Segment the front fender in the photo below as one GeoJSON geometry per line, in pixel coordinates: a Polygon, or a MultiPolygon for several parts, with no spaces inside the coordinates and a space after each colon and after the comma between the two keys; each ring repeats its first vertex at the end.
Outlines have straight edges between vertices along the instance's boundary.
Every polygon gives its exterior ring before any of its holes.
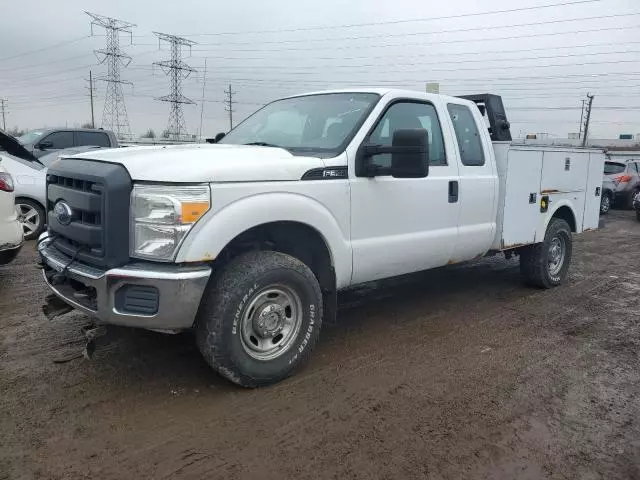
{"type": "Polygon", "coordinates": [[[193,262],[210,261],[216,258],[226,245],[243,232],[260,225],[273,222],[284,221],[298,222],[313,228],[322,236],[329,250],[336,275],[336,281],[339,288],[349,285],[352,266],[351,249],[347,238],[333,214],[321,203],[310,197],[295,193],[279,193],[264,193],[241,198],[208,213],[198,222],[187,236],[176,257],[176,262],[193,262]]]}

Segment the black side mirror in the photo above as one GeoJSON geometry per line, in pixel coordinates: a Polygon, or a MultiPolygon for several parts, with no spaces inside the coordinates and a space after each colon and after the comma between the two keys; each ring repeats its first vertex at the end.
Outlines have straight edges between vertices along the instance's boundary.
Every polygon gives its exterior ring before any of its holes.
{"type": "Polygon", "coordinates": [[[408,129],[404,130],[398,130],[394,132],[391,146],[375,145],[363,145],[359,151],[356,163],[356,176],[372,177],[383,175],[391,175],[396,178],[422,178],[428,176],[429,166],[428,131],[423,129],[408,129]],[[372,157],[382,154],[391,154],[391,167],[384,167],[376,164],[372,157]]]}
{"type": "Polygon", "coordinates": [[[38,149],[41,150],[45,150],[53,147],[53,143],[50,141],[45,140],[45,141],[40,142],[37,146],[38,149]]]}
{"type": "Polygon", "coordinates": [[[424,129],[409,129],[405,130],[398,130],[394,132],[392,143],[393,148],[391,166],[391,175],[396,178],[422,178],[428,176],[429,168],[429,154],[428,131],[424,129]]]}
{"type": "Polygon", "coordinates": [[[206,143],[214,144],[219,142],[222,138],[224,138],[226,134],[224,132],[220,132],[213,138],[207,138],[205,139],[206,143]]]}

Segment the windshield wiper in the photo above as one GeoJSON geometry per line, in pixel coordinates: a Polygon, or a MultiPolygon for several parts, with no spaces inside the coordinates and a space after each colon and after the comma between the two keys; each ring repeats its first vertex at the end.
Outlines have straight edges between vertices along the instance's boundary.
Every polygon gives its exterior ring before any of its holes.
{"type": "Polygon", "coordinates": [[[260,146],[276,148],[284,148],[284,147],[277,145],[265,142],[250,142],[243,145],[256,146],[260,146]]]}

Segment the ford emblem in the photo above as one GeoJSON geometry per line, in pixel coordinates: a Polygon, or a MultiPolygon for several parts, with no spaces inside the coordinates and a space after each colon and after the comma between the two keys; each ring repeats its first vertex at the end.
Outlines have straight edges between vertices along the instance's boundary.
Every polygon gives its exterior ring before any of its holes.
{"type": "Polygon", "coordinates": [[[53,212],[58,221],[62,225],[68,225],[71,223],[73,212],[70,206],[66,202],[61,200],[56,203],[54,207],[53,212]]]}

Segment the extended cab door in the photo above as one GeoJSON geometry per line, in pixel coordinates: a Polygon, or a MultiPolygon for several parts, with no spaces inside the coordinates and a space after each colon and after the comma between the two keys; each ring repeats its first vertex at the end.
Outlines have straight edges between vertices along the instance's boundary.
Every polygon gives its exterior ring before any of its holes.
{"type": "Polygon", "coordinates": [[[462,101],[458,103],[453,99],[447,99],[448,122],[452,128],[446,129],[455,137],[455,147],[449,158],[457,157],[459,164],[459,199],[458,236],[452,256],[452,262],[469,260],[485,253],[492,245],[496,228],[498,189],[498,181],[492,143],[483,119],[477,107],[462,101]]]}
{"type": "MultiPolygon", "coordinates": [[[[417,271],[444,265],[450,260],[457,237],[457,225],[459,209],[458,194],[458,167],[455,156],[449,156],[448,152],[453,148],[450,135],[442,135],[442,117],[448,113],[438,97],[424,94],[424,99],[383,98],[372,115],[374,119],[364,124],[365,135],[356,137],[356,150],[363,144],[391,145],[393,134],[398,129],[426,129],[428,133],[430,165],[428,177],[424,178],[394,178],[389,175],[382,175],[371,178],[355,176],[355,163],[361,160],[353,149],[350,153],[351,217],[351,235],[353,254],[353,284],[417,271]]],[[[372,157],[374,164],[389,168],[392,156],[385,154],[372,157]]]]}

